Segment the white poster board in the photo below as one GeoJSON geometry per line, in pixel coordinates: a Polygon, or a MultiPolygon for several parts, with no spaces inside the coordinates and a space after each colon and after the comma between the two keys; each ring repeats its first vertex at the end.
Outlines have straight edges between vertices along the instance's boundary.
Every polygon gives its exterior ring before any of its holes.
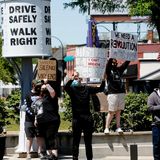
{"type": "Polygon", "coordinates": [[[104,49],[100,48],[82,47],[77,47],[76,50],[76,71],[78,71],[80,75],[80,77],[85,78],[102,78],[102,77],[104,73],[107,60],[107,50],[103,48],[104,49]]]}
{"type": "Polygon", "coordinates": [[[1,14],[2,36],[2,42],[3,40],[2,49],[2,53],[3,57],[29,57],[50,56],[51,54],[51,27],[50,6],[50,0],[17,0],[7,1],[9,0],[2,2],[1,9],[1,14]]]}
{"type": "Polygon", "coordinates": [[[136,35],[134,35],[127,33],[123,33],[119,32],[111,31],[110,49],[110,58],[114,58],[124,60],[134,61],[137,60],[137,43],[138,39],[136,35]]]}

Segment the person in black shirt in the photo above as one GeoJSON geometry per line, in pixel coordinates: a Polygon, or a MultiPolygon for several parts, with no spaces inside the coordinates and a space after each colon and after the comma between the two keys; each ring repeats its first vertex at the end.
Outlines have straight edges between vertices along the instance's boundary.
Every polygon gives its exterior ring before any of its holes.
{"type": "Polygon", "coordinates": [[[125,102],[124,100],[125,96],[125,87],[123,82],[122,81],[122,76],[124,72],[127,68],[130,62],[131,61],[125,61],[122,65],[118,66],[117,60],[112,58],[110,58],[106,66],[106,71],[108,90],[108,94],[107,98],[108,102],[108,114],[106,118],[106,126],[104,132],[105,134],[109,134],[109,127],[114,115],[116,116],[116,128],[117,126],[116,132],[121,133],[124,131],[120,128],[120,115],[122,110],[124,110],[125,102]]]}
{"type": "Polygon", "coordinates": [[[102,81],[101,85],[102,86],[98,87],[89,86],[81,84],[81,80],[79,77],[79,73],[75,71],[73,80],[69,80],[64,88],[65,90],[69,95],[71,99],[72,109],[72,121],[73,141],[73,160],[78,160],[79,150],[79,145],[81,137],[81,133],[83,132],[84,134],[84,138],[86,150],[86,154],[87,160],[91,160],[93,159],[92,146],[92,139],[93,127],[93,123],[94,123],[92,115],[90,111],[90,95],[93,94],[103,91],[105,86],[105,81],[102,81]]]}
{"type": "Polygon", "coordinates": [[[46,154],[44,142],[44,138],[40,135],[37,134],[37,130],[38,131],[35,125],[34,124],[35,118],[35,114],[34,109],[35,109],[32,104],[39,98],[40,98],[41,89],[41,85],[42,85],[40,81],[33,80],[32,84],[32,88],[31,93],[30,95],[26,96],[25,102],[24,102],[26,114],[25,115],[25,132],[27,139],[26,143],[27,147],[27,158],[31,158],[31,148],[33,144],[33,139],[36,137],[37,142],[39,150],[40,150],[40,156],[41,158],[45,157],[46,154]]]}
{"type": "Polygon", "coordinates": [[[36,125],[38,129],[40,134],[45,139],[45,143],[46,149],[49,155],[47,156],[48,160],[57,160],[58,158],[58,131],[60,124],[60,119],[59,110],[58,99],[57,94],[55,90],[49,83],[47,80],[44,80],[44,82],[41,87],[41,100],[40,107],[39,105],[40,110],[35,110],[35,115],[36,113],[35,120],[35,125],[36,125]]]}

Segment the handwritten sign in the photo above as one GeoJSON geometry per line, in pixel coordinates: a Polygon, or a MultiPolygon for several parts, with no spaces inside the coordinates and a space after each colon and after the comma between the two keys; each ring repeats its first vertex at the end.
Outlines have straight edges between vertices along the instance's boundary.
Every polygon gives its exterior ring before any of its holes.
{"type": "Polygon", "coordinates": [[[47,79],[52,81],[56,81],[56,66],[57,68],[56,64],[56,60],[38,60],[38,68],[37,79],[44,80],[42,79],[47,79]]]}
{"type": "Polygon", "coordinates": [[[107,50],[105,49],[100,48],[84,47],[79,47],[81,48],[76,48],[76,71],[78,71],[79,72],[81,77],[84,78],[102,78],[102,76],[104,73],[105,68],[107,60],[107,50]]]}
{"type": "Polygon", "coordinates": [[[128,60],[132,61],[137,60],[137,37],[138,36],[127,33],[123,33],[111,31],[110,49],[110,57],[113,58],[124,60],[128,60]]]}

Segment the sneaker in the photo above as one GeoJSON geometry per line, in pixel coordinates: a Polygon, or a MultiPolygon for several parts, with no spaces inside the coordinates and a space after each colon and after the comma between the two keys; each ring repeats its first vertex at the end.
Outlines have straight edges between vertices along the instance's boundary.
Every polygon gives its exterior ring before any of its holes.
{"type": "Polygon", "coordinates": [[[105,134],[109,134],[109,128],[105,128],[104,132],[105,134]]]}
{"type": "Polygon", "coordinates": [[[40,152],[39,154],[39,158],[42,159],[40,160],[47,159],[47,154],[44,150],[44,152],[40,152]]]}
{"type": "Polygon", "coordinates": [[[117,128],[116,131],[118,133],[123,133],[123,130],[121,128],[117,128]]]}
{"type": "Polygon", "coordinates": [[[58,160],[58,157],[53,154],[51,155],[49,155],[48,160],[58,160]]]}
{"type": "Polygon", "coordinates": [[[27,153],[26,158],[26,160],[31,160],[31,154],[29,153],[27,153]]]}

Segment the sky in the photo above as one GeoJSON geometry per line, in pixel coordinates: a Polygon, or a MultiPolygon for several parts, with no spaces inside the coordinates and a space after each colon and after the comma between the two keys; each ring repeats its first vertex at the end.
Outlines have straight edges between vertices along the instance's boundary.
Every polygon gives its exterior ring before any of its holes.
{"type": "MultiPolygon", "coordinates": [[[[79,44],[86,43],[87,27],[87,15],[85,14],[79,13],[78,8],[73,10],[73,9],[70,8],[64,9],[63,3],[66,1],[62,0],[51,0],[51,26],[52,36],[56,36],[64,45],[71,44],[79,44]]],[[[53,38],[52,41],[53,42],[52,46],[60,46],[60,43],[57,39],[53,38]]]]}
{"type": "MultiPolygon", "coordinates": [[[[64,7],[63,3],[67,2],[71,2],[71,0],[51,0],[51,22],[52,42],[52,47],[57,47],[61,46],[62,43],[65,47],[65,45],[74,44],[85,44],[87,35],[88,26],[87,21],[88,23],[89,16],[86,14],[79,13],[79,8],[72,9],[70,8],[64,9],[64,7]],[[58,38],[53,38],[56,36],[58,38]]],[[[123,32],[136,32],[136,29],[135,24],[119,24],[118,27],[118,31],[123,32]]],[[[103,27],[99,25],[98,30],[98,32],[106,32],[106,29],[103,27]]],[[[112,25],[110,24],[103,24],[103,26],[104,26],[110,30],[112,30],[112,25]]],[[[143,27],[141,31],[143,32],[143,27]]]]}
{"type": "MultiPolygon", "coordinates": [[[[68,1],[66,0],[51,0],[51,24],[52,36],[56,36],[59,40],[55,39],[57,38],[52,38],[52,47],[56,47],[61,45],[59,41],[60,40],[64,46],[68,44],[82,44],[86,43],[87,30],[87,20],[90,18],[85,14],[79,13],[78,8],[72,9],[70,8],[64,9],[63,3],[68,1]]],[[[137,29],[136,24],[131,24],[127,23],[129,24],[118,24],[118,31],[121,32],[125,32],[129,33],[136,34],[137,29]]],[[[101,28],[99,25],[98,29],[98,32],[106,32],[106,30],[101,24],[101,28]]],[[[103,26],[104,26],[110,30],[112,30],[112,25],[110,24],[103,24],[103,26]]],[[[142,25],[141,28],[142,35],[146,30],[146,25],[142,25]]]]}

